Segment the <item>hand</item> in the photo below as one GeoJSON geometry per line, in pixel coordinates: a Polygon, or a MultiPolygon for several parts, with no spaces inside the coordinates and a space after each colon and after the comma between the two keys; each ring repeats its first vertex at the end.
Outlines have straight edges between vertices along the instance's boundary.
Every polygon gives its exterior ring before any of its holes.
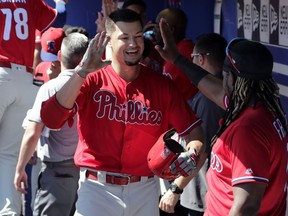
{"type": "Polygon", "coordinates": [[[75,69],[76,73],[80,76],[84,78],[90,73],[100,69],[112,63],[110,62],[112,61],[104,61],[102,60],[102,56],[108,42],[109,42],[110,38],[110,37],[106,35],[106,32],[100,32],[102,33],[97,33],[95,37],[91,40],[85,53],[81,61],[77,67],[75,69]]]}
{"type": "Polygon", "coordinates": [[[192,174],[195,169],[196,171],[196,168],[199,158],[198,154],[195,149],[191,149],[190,151],[184,152],[179,155],[179,156],[170,166],[171,173],[175,174],[179,174],[185,177],[186,177],[192,174]]]}
{"type": "Polygon", "coordinates": [[[176,194],[174,193],[170,190],[168,190],[161,198],[159,205],[159,208],[163,211],[164,211],[168,213],[174,213],[174,209],[180,197],[180,194],[176,194]]]}
{"type": "Polygon", "coordinates": [[[161,18],[159,25],[162,38],[164,45],[163,47],[156,45],[155,48],[159,53],[164,60],[169,62],[174,63],[179,54],[176,43],[175,43],[173,35],[170,29],[168,23],[164,20],[166,19],[161,18]]]}
{"type": "Polygon", "coordinates": [[[18,171],[17,172],[17,168],[16,171],[14,179],[14,183],[15,189],[21,193],[25,194],[27,193],[26,188],[28,188],[27,174],[26,173],[24,170],[18,171]],[[24,185],[24,189],[23,187],[24,185]]]}
{"type": "Polygon", "coordinates": [[[105,19],[101,12],[98,12],[98,17],[95,23],[96,23],[97,29],[97,33],[99,33],[106,30],[105,27],[105,23],[106,17],[105,19]]]}
{"type": "Polygon", "coordinates": [[[118,9],[118,4],[119,0],[102,0],[102,11],[105,18],[108,16],[114,11],[118,9]]]}

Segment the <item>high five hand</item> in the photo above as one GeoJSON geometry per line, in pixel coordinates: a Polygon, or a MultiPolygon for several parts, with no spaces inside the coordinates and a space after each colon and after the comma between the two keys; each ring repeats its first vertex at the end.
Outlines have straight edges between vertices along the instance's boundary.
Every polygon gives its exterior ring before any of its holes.
{"type": "Polygon", "coordinates": [[[179,54],[176,43],[175,43],[172,31],[170,29],[169,24],[164,20],[166,19],[161,18],[159,25],[162,38],[164,45],[162,48],[160,45],[156,45],[155,48],[160,54],[161,55],[163,59],[172,63],[175,61],[179,54]]]}
{"type": "Polygon", "coordinates": [[[110,62],[112,61],[104,61],[102,60],[102,56],[108,42],[109,42],[110,38],[110,37],[106,35],[106,32],[100,32],[102,33],[97,33],[95,37],[91,40],[87,49],[81,61],[75,70],[78,75],[84,78],[90,73],[102,68],[112,63],[110,62]]]}

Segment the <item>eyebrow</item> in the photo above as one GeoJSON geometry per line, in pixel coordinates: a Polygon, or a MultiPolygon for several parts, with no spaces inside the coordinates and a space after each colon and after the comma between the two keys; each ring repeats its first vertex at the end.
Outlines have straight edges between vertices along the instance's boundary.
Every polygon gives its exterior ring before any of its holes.
{"type": "MultiPolygon", "coordinates": [[[[136,34],[143,34],[143,30],[136,32],[136,34]]],[[[128,35],[130,33],[124,33],[123,31],[123,35],[128,35]]]]}

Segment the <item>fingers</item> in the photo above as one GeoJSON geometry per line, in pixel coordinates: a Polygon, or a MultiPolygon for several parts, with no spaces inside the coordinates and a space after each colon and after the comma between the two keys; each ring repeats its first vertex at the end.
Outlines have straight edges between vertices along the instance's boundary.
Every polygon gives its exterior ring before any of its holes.
{"type": "Polygon", "coordinates": [[[15,177],[14,184],[16,190],[21,193],[25,194],[27,193],[26,188],[28,188],[28,184],[26,180],[22,179],[19,177],[15,177]]]}
{"type": "Polygon", "coordinates": [[[113,11],[117,10],[118,6],[118,1],[108,0],[102,0],[102,9],[105,17],[109,16],[113,11]]]}
{"type": "Polygon", "coordinates": [[[177,200],[174,200],[173,197],[174,195],[168,190],[161,198],[160,202],[159,203],[159,208],[163,211],[169,213],[174,213],[174,209],[177,202],[177,200]]]}
{"type": "Polygon", "coordinates": [[[170,29],[168,24],[164,18],[161,18],[159,25],[160,30],[163,41],[165,45],[166,45],[169,39],[169,38],[173,38],[171,37],[167,37],[167,33],[168,34],[172,35],[172,33],[170,29]]]}

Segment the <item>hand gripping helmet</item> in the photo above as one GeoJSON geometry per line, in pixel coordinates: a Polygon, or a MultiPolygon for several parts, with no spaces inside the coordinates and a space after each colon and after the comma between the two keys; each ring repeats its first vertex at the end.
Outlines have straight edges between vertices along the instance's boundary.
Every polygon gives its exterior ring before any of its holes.
{"type": "Polygon", "coordinates": [[[186,151],[176,140],[175,142],[175,137],[179,137],[174,128],[162,134],[154,145],[150,150],[147,157],[148,163],[148,165],[150,169],[153,173],[161,178],[168,180],[171,180],[176,178],[180,175],[171,173],[170,166],[178,157],[180,153],[186,151]]]}

